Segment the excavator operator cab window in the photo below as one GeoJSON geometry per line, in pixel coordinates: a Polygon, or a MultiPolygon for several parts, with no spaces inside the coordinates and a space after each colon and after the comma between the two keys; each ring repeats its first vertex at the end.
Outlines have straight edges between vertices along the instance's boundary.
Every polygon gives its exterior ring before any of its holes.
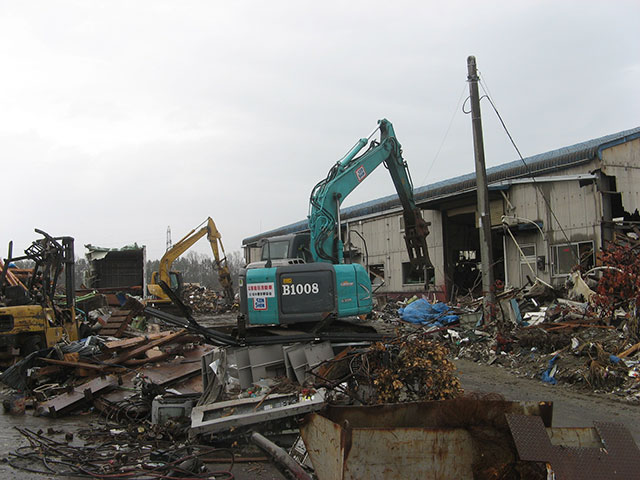
{"type": "Polygon", "coordinates": [[[302,259],[305,263],[309,263],[313,262],[313,260],[310,249],[310,235],[299,235],[294,238],[292,249],[292,257],[302,259]]]}
{"type": "Polygon", "coordinates": [[[283,259],[288,258],[289,248],[289,240],[283,240],[281,241],[270,241],[266,243],[262,248],[261,260],[278,259],[283,259]]]}
{"type": "Polygon", "coordinates": [[[173,272],[170,272],[170,287],[175,293],[175,291],[179,291],[181,287],[181,279],[179,273],[175,272],[171,271],[173,272]]]}

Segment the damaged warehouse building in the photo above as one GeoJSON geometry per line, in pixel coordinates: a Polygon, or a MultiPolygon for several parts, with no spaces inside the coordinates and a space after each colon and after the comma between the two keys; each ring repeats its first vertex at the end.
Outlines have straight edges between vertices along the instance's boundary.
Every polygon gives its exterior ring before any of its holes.
{"type": "MultiPolygon", "coordinates": [[[[521,287],[537,278],[554,285],[563,283],[576,263],[587,269],[595,265],[595,254],[619,231],[633,231],[640,223],[638,185],[640,181],[640,127],[638,127],[533,156],[487,169],[491,214],[491,224],[495,279],[503,281],[507,286],[521,287]]],[[[443,301],[458,294],[481,293],[480,248],[476,207],[476,174],[472,173],[414,189],[416,201],[431,229],[427,241],[433,268],[429,290],[443,301]]],[[[345,240],[345,259],[367,265],[376,293],[390,295],[424,291],[425,275],[411,268],[403,239],[403,217],[398,195],[392,195],[340,210],[342,236],[345,240]]],[[[243,246],[246,263],[261,260],[262,239],[301,233],[308,232],[307,219],[244,239],[243,246]]]]}

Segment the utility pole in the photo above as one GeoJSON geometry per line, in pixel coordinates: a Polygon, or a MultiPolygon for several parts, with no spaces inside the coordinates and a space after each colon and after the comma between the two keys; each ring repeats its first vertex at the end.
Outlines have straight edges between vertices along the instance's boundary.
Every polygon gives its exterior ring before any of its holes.
{"type": "Polygon", "coordinates": [[[477,70],[475,56],[469,56],[467,60],[472,122],[477,191],[477,214],[479,222],[480,248],[482,275],[483,301],[483,312],[485,322],[494,319],[494,311],[495,297],[493,289],[494,284],[492,243],[491,236],[491,220],[484,152],[477,70]]]}

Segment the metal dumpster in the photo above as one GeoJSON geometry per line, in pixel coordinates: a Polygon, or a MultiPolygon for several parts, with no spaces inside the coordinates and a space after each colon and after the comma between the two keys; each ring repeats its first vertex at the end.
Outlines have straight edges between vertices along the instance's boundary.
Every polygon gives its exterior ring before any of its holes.
{"type": "Polygon", "coordinates": [[[435,402],[419,402],[370,406],[330,406],[321,412],[308,415],[301,427],[301,434],[319,480],[376,479],[417,479],[424,480],[473,479],[472,465],[478,455],[478,440],[474,439],[468,428],[459,428],[466,423],[490,430],[496,428],[495,419],[505,422],[504,413],[512,413],[541,416],[545,426],[550,427],[552,418],[552,404],[548,402],[509,402],[498,400],[455,399],[435,402]],[[452,428],[451,424],[460,426],[452,428]]]}

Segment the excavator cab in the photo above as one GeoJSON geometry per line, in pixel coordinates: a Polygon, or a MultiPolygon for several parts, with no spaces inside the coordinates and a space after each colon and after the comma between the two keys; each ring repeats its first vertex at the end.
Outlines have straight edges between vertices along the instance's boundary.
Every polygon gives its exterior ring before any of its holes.
{"type": "Polygon", "coordinates": [[[310,249],[310,234],[307,233],[297,234],[286,235],[265,239],[262,246],[261,261],[274,260],[292,259],[303,260],[299,263],[311,263],[313,260],[310,249]]]}
{"type": "MultiPolygon", "coordinates": [[[[169,285],[172,291],[174,291],[178,296],[182,296],[184,284],[183,276],[181,272],[173,271],[169,271],[169,285]]],[[[151,283],[147,288],[147,289],[151,295],[155,295],[151,290],[153,289],[152,285],[157,286],[160,280],[158,272],[152,272],[151,283]]]]}

